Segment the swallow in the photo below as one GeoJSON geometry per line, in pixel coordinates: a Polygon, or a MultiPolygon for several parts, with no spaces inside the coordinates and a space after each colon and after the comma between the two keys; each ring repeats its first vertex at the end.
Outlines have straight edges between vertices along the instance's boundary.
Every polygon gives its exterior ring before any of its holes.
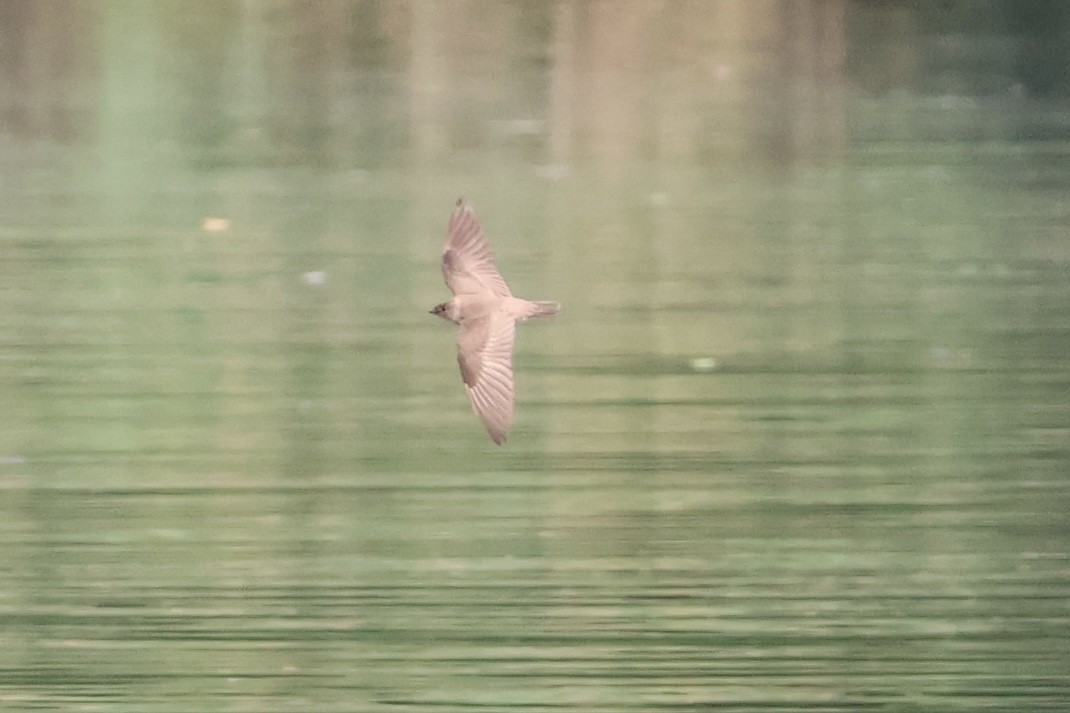
{"type": "Polygon", "coordinates": [[[536,317],[553,317],[560,309],[559,302],[526,300],[514,296],[496,266],[494,258],[475,212],[459,198],[448,224],[446,244],[442,256],[442,270],[445,282],[455,297],[448,301],[437,305],[429,312],[457,325],[458,361],[463,382],[472,408],[484,424],[492,440],[500,446],[505,440],[513,422],[515,385],[512,361],[517,323],[536,317]]]}

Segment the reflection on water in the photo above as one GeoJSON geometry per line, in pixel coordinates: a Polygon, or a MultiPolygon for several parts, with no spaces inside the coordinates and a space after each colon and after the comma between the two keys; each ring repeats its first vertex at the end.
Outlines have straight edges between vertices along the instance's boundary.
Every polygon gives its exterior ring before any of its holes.
{"type": "Polygon", "coordinates": [[[216,2],[189,14],[167,7],[64,17],[10,3],[0,34],[31,26],[52,40],[2,57],[8,127],[0,142],[6,176],[0,232],[0,395],[0,708],[7,710],[707,710],[1060,710],[1070,698],[1068,351],[1067,175],[1059,119],[1035,74],[1009,60],[954,64],[982,42],[1027,43],[1029,28],[961,38],[921,10],[826,3],[812,13],[786,4],[771,19],[753,3],[695,3],[690,14],[640,2],[619,13],[600,4],[426,3],[320,2],[315,13],[216,2]],[[436,265],[446,220],[459,193],[478,208],[504,272],[520,294],[561,298],[565,309],[553,323],[525,325],[518,336],[518,426],[505,448],[494,447],[470,412],[457,378],[452,331],[426,312],[446,295],[436,265]],[[915,42],[893,48],[871,38],[879,27],[915,42]],[[477,13],[485,30],[455,33],[477,13]]]}

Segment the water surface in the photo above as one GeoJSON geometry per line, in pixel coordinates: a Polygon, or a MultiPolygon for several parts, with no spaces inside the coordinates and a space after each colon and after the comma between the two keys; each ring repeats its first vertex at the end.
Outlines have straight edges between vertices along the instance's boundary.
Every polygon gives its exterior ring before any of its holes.
{"type": "Polygon", "coordinates": [[[6,59],[0,289],[0,706],[6,710],[167,711],[786,710],[1062,711],[1070,699],[1070,450],[1070,303],[1065,104],[1024,67],[976,48],[1029,46],[1029,31],[1012,24],[961,36],[922,11],[827,3],[842,13],[767,16],[726,1],[673,11],[638,2],[619,16],[592,6],[474,3],[458,15],[429,4],[318,3],[316,13],[216,3],[186,14],[169,9],[35,16],[45,44],[6,59]],[[445,223],[458,194],[474,203],[515,292],[565,304],[555,321],[523,325],[518,344],[518,421],[506,447],[494,447],[467,406],[455,363],[452,331],[426,311],[446,296],[437,267],[445,223]],[[20,94],[13,83],[30,65],[43,68],[20,94]],[[882,26],[911,50],[873,40],[882,26]],[[808,69],[843,50],[830,74],[808,69]]]}

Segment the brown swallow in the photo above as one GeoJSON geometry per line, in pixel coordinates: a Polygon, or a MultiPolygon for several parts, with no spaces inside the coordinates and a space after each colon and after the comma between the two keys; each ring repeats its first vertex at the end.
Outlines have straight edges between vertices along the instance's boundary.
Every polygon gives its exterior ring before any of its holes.
{"type": "Polygon", "coordinates": [[[552,317],[560,310],[558,302],[530,301],[514,297],[495,264],[493,256],[474,211],[459,198],[449,222],[447,239],[442,258],[443,277],[454,296],[450,301],[436,305],[430,313],[457,324],[458,360],[463,381],[472,407],[484,423],[493,441],[499,445],[504,442],[512,424],[514,407],[514,379],[512,363],[516,324],[532,317],[552,317]]]}

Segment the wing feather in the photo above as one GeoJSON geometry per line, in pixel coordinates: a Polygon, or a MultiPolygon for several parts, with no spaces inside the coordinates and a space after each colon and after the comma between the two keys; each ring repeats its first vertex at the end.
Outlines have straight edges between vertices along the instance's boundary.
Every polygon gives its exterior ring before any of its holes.
{"type": "Polygon", "coordinates": [[[493,254],[485,238],[480,223],[471,207],[459,198],[456,208],[449,221],[447,239],[442,258],[442,268],[445,282],[454,294],[480,293],[489,291],[500,296],[512,296],[508,286],[496,267],[493,254]]]}
{"type": "Polygon", "coordinates": [[[458,358],[467,394],[473,409],[483,422],[495,444],[503,443],[512,424],[514,408],[514,378],[512,366],[513,349],[515,340],[515,321],[504,313],[497,313],[477,322],[464,324],[458,331],[458,358]]]}

